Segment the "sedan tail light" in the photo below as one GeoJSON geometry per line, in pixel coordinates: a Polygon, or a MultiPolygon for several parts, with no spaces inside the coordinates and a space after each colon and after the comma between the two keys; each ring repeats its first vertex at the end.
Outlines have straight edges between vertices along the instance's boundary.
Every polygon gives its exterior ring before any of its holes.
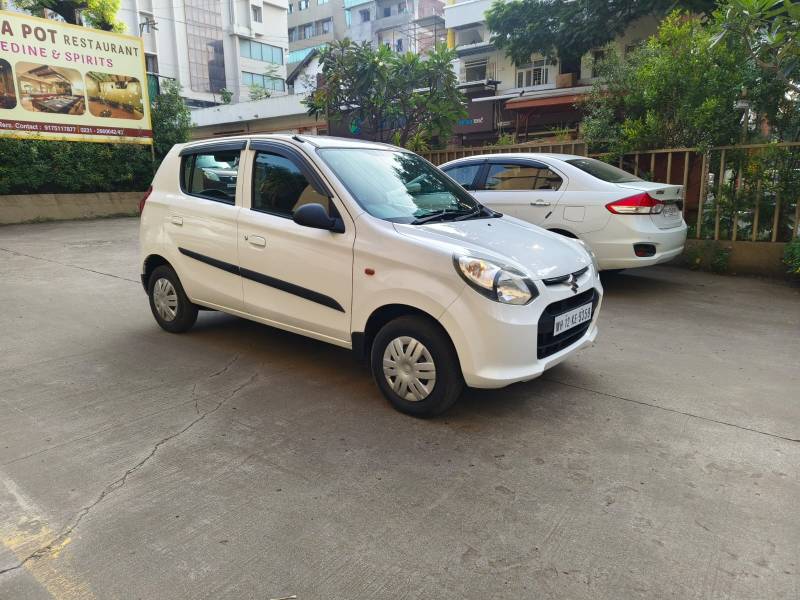
{"type": "Polygon", "coordinates": [[[149,186],[144,195],[139,202],[138,206],[139,212],[140,216],[141,215],[144,209],[146,201],[153,190],[152,186],[149,186]]]}
{"type": "Polygon", "coordinates": [[[664,203],[650,196],[646,191],[639,194],[618,200],[607,204],[606,207],[612,214],[658,214],[664,209],[664,203]]]}

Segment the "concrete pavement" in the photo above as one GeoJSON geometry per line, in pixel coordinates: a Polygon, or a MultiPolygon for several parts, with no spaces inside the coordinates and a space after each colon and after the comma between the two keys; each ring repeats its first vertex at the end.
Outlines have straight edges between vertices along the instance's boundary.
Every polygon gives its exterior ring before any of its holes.
{"type": "Polygon", "coordinates": [[[443,417],[425,422],[396,413],[382,400],[367,371],[344,350],[218,313],[204,312],[188,335],[169,335],[156,328],[138,279],[137,219],[0,227],[0,588],[0,599],[219,598],[571,598],[798,598],[800,450],[800,292],[775,282],[710,275],[665,267],[630,272],[608,279],[598,342],[536,381],[497,391],[471,391],[443,417]]]}

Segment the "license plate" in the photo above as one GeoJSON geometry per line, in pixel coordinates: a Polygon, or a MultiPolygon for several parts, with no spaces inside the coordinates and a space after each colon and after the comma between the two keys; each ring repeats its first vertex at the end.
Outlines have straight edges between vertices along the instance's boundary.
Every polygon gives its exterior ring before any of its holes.
{"type": "Polygon", "coordinates": [[[663,210],[664,217],[670,218],[674,218],[678,216],[680,211],[679,210],[677,204],[666,204],[663,210]]]}
{"type": "Polygon", "coordinates": [[[589,303],[567,312],[561,314],[555,317],[553,335],[556,336],[570,329],[590,320],[592,316],[592,303],[589,303]]]}

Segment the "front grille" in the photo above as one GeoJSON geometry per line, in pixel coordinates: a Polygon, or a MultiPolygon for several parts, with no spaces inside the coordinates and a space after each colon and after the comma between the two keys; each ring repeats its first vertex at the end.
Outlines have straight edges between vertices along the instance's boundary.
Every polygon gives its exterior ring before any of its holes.
{"type": "Polygon", "coordinates": [[[545,285],[550,286],[556,285],[562,283],[567,283],[571,277],[576,281],[588,270],[588,266],[587,266],[571,274],[564,275],[556,277],[544,279],[542,280],[545,285]]]}
{"type": "Polygon", "coordinates": [[[539,359],[545,358],[560,351],[574,343],[584,335],[591,325],[591,320],[571,329],[567,330],[556,336],[553,335],[555,317],[565,312],[579,307],[589,302],[592,302],[592,315],[596,309],[599,299],[597,291],[593,288],[580,294],[554,302],[546,307],[538,323],[537,348],[537,355],[539,359]]]}

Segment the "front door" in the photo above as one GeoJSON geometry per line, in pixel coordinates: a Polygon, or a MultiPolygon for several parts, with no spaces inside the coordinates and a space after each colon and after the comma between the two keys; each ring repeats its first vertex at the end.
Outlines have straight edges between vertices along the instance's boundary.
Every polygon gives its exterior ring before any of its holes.
{"type": "Polygon", "coordinates": [[[565,187],[562,177],[544,164],[533,161],[520,159],[516,161],[489,161],[484,182],[474,194],[477,199],[491,208],[537,225],[545,226],[547,221],[552,215],[565,187]]]}
{"type": "Polygon", "coordinates": [[[238,238],[240,265],[244,295],[245,311],[255,316],[317,338],[340,343],[350,343],[353,249],[355,229],[346,212],[332,196],[314,168],[297,149],[275,142],[254,142],[248,159],[252,165],[245,207],[239,215],[238,238]],[[331,215],[343,218],[345,233],[338,233],[298,225],[292,219],[294,210],[307,203],[321,203],[331,215]]]}

